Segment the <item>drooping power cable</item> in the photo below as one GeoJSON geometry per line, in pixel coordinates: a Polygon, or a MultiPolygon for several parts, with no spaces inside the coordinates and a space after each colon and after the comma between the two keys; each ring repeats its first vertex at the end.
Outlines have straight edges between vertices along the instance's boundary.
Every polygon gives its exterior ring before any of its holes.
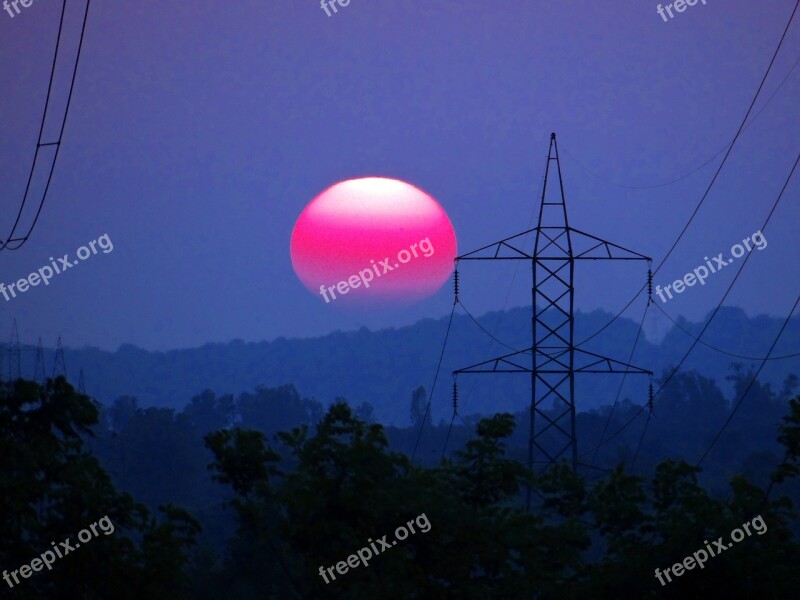
{"type": "Polygon", "coordinates": [[[66,0],[63,0],[61,14],[45,104],[44,108],[35,152],[22,201],[16,218],[13,227],[5,240],[0,239],[0,251],[6,249],[10,251],[17,250],[22,247],[29,238],[35,227],[41,214],[48,192],[59,153],[74,88],[79,61],[84,39],[89,8],[91,0],[87,0],[74,64],[66,104],[57,140],[44,143],[42,138],[49,108],[60,45],[66,8],[66,0]],[[45,186],[39,204],[32,222],[24,235],[15,236],[18,227],[29,196],[32,181],[41,149],[50,146],[55,148],[45,186]]]}
{"type": "MultiPolygon", "coordinates": [[[[762,79],[739,127],[722,160],[700,200],[691,214],[688,220],[667,253],[653,271],[654,275],[658,272],[672,253],[688,229],[715,183],[722,169],[726,163],[743,130],[767,79],[769,75],[798,9],[800,5],[800,0],[797,0],[762,79]]],[[[617,313],[614,317],[599,330],[576,345],[580,347],[604,330],[623,314],[645,288],[644,285],[626,305],[622,310],[617,313]]]]}

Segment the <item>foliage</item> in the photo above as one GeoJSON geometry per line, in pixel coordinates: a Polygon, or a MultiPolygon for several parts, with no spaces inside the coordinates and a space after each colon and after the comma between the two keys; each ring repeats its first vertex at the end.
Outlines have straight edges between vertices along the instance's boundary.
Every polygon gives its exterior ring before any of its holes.
{"type": "MultiPolygon", "coordinates": [[[[429,444],[440,444],[450,432],[452,453],[438,461],[411,461],[403,450],[413,445],[418,430],[387,429],[375,422],[368,404],[352,409],[341,398],[324,411],[318,402],[302,398],[292,386],[258,389],[235,398],[204,391],[182,411],[139,407],[135,398],[123,397],[105,412],[104,428],[97,429],[98,407],[59,378],[42,386],[22,381],[0,387],[0,548],[4,568],[13,570],[108,513],[117,531],[100,537],[56,563],[52,572],[38,573],[6,593],[13,598],[223,598],[237,600],[264,598],[465,598],[696,598],[710,596],[777,599],[792,597],[800,583],[797,519],[787,493],[794,493],[800,473],[800,399],[787,398],[797,383],[789,379],[779,394],[767,386],[752,386],[754,409],[744,405],[722,440],[734,435],[741,446],[715,448],[708,462],[714,477],[690,463],[731,409],[712,382],[691,372],[675,376],[655,407],[650,441],[640,453],[647,469],[633,472],[613,459],[629,456],[638,435],[621,434],[599,454],[599,465],[611,466],[607,475],[586,477],[561,464],[533,475],[520,463],[527,432],[514,426],[528,415],[497,414],[451,432],[426,420],[429,444]],[[720,537],[729,543],[731,531],[759,515],[769,529],[762,535],[753,535],[662,587],[655,575],[720,537]],[[332,567],[384,536],[391,542],[397,529],[424,514],[432,529],[415,533],[328,583],[319,574],[320,567],[332,567]],[[136,490],[136,497],[162,513],[160,520],[119,488],[136,490]],[[757,464],[756,480],[733,467],[757,464]],[[679,430],[692,410],[703,417],[679,430]],[[779,412],[784,415],[779,431],[768,424],[779,412]],[[198,520],[212,533],[200,539],[198,520]],[[523,509],[529,488],[532,510],[523,509]]],[[[598,436],[608,413],[581,413],[578,424],[598,436]]],[[[751,374],[739,369],[732,373],[733,387],[743,390],[751,374]]],[[[638,407],[621,404],[614,418],[625,423],[638,407]]],[[[425,392],[415,390],[417,422],[422,426],[425,392]]]]}
{"type": "Polygon", "coordinates": [[[3,569],[13,571],[51,549],[51,543],[70,539],[75,543],[78,532],[107,515],[114,526],[114,533],[97,537],[55,562],[51,571],[39,572],[4,591],[9,598],[95,599],[148,597],[177,599],[188,597],[188,583],[184,571],[188,549],[200,527],[189,515],[173,507],[164,507],[164,519],[160,523],[129,495],[117,491],[95,457],[84,450],[84,437],[91,436],[91,427],[97,423],[98,407],[87,397],[79,394],[62,378],[47,381],[44,387],[22,380],[0,386],[0,515],[0,563],[3,569]]]}

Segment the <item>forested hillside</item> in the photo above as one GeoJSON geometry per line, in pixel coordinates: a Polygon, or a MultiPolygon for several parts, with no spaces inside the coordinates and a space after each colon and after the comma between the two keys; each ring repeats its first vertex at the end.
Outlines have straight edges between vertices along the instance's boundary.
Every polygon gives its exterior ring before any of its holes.
{"type": "MultiPolygon", "coordinates": [[[[277,387],[291,382],[305,397],[314,398],[327,407],[337,396],[346,397],[353,403],[370,402],[380,422],[399,425],[408,424],[407,400],[411,391],[419,386],[431,387],[448,319],[424,320],[412,326],[376,331],[337,332],[320,338],[248,343],[240,341],[165,352],[148,352],[126,344],[113,353],[88,348],[67,350],[70,374],[82,367],[90,395],[107,404],[122,395],[136,396],[141,406],[180,408],[192,397],[206,389],[235,395],[262,385],[277,387]]],[[[456,313],[441,371],[446,382],[439,387],[432,408],[433,420],[449,419],[450,371],[513,351],[494,341],[466,315],[456,313]]],[[[740,309],[722,309],[717,315],[702,340],[734,355],[758,357],[766,353],[782,321],[771,317],[747,318],[740,309]]],[[[460,381],[465,412],[520,411],[528,405],[529,381],[525,377],[464,376],[460,381]]],[[[641,336],[633,359],[634,363],[657,374],[678,362],[693,340],[674,326],[658,345],[641,336]]],[[[530,346],[530,310],[520,308],[501,313],[490,313],[478,319],[482,326],[505,344],[519,350],[530,346]]],[[[627,362],[639,324],[621,318],[584,348],[627,362]]],[[[732,362],[753,363],[698,345],[683,366],[713,379],[727,393],[733,392],[726,379],[732,362]]],[[[619,386],[619,376],[577,377],[578,409],[587,410],[612,402],[619,386]]],[[[581,341],[605,325],[613,315],[597,311],[576,316],[576,340],[581,341]]],[[[777,356],[800,351],[800,319],[793,318],[773,354],[777,356]]],[[[779,387],[790,371],[787,361],[772,360],[761,373],[760,379],[779,387]]],[[[647,378],[629,376],[622,394],[637,402],[646,401],[647,378]]],[[[681,321],[684,328],[697,334],[702,326],[681,321]]],[[[53,364],[51,354],[45,364],[53,364]]]]}

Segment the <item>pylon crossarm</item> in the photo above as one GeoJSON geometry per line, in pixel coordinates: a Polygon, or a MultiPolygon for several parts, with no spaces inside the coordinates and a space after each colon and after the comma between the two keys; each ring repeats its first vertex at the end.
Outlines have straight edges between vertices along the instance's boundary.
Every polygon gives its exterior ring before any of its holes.
{"type": "Polygon", "coordinates": [[[456,260],[511,260],[532,259],[533,255],[509,243],[511,241],[530,234],[537,231],[539,228],[534,228],[477,249],[456,258],[456,260]],[[506,249],[512,252],[511,256],[500,255],[501,249],[506,249]],[[493,253],[486,255],[481,255],[488,250],[493,250],[493,253]]]}
{"type": "MultiPolygon", "coordinates": [[[[563,248],[559,242],[559,238],[563,237],[566,228],[544,227],[537,227],[482,247],[460,256],[455,260],[518,260],[522,259],[553,260],[569,260],[569,248],[563,248]],[[548,243],[533,254],[517,247],[510,243],[513,240],[528,235],[534,232],[547,238],[548,243]],[[552,246],[556,246],[560,253],[551,256],[545,255],[545,251],[552,246]],[[554,237],[546,233],[547,229],[560,230],[562,233],[554,237]],[[510,251],[511,255],[500,255],[503,250],[510,251]],[[492,254],[486,254],[486,250],[492,250],[492,254]]],[[[568,226],[573,250],[572,260],[652,260],[651,258],[616,244],[568,226]],[[578,251],[573,248],[578,245],[582,237],[591,244],[588,248],[578,251]]]]}
{"type": "Polygon", "coordinates": [[[652,371],[647,370],[607,357],[587,351],[575,348],[574,350],[576,362],[581,356],[590,358],[590,362],[583,366],[574,368],[576,373],[611,373],[644,374],[653,375],[652,371]],[[606,365],[606,369],[593,369],[597,366],[602,364],[606,365]]]}
{"type": "Polygon", "coordinates": [[[596,260],[600,259],[609,260],[652,260],[651,258],[621,246],[571,227],[569,227],[572,236],[573,249],[582,238],[589,240],[594,244],[588,249],[579,252],[574,250],[574,260],[596,260]],[[589,254],[602,246],[605,251],[605,255],[599,256],[589,254]],[[614,256],[611,250],[615,250],[624,254],[621,256],[614,256]]]}
{"type": "Polygon", "coordinates": [[[523,350],[498,357],[485,361],[471,365],[462,369],[453,371],[454,375],[465,373],[481,373],[504,372],[516,372],[531,373],[532,369],[516,362],[511,359],[520,355],[531,354],[531,347],[523,350]],[[513,367],[509,369],[498,369],[500,363],[513,367]],[[492,365],[492,369],[487,369],[488,365],[492,365]]]}

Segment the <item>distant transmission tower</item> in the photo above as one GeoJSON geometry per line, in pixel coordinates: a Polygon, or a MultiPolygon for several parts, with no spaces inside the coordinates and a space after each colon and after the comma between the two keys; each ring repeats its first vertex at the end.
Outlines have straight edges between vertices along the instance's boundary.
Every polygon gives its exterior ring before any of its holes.
{"type": "Polygon", "coordinates": [[[59,336],[57,346],[54,364],[53,375],[54,379],[60,375],[66,378],[67,376],[63,349],[61,336],[59,336]]]}
{"type": "Polygon", "coordinates": [[[9,347],[9,363],[8,374],[9,382],[13,382],[20,378],[21,349],[20,344],[16,319],[13,320],[11,336],[9,347]]]}
{"type": "MultiPolygon", "coordinates": [[[[532,262],[532,347],[453,371],[454,376],[470,373],[530,373],[531,383],[530,426],[528,454],[528,466],[532,471],[537,464],[546,469],[567,455],[574,471],[579,466],[575,425],[575,373],[653,374],[646,370],[577,348],[574,339],[574,272],[576,260],[641,260],[651,262],[650,258],[576,229],[569,225],[555,133],[551,133],[537,227],[458,257],[455,262],[466,260],[523,260],[532,262]],[[553,162],[558,176],[558,186],[548,187],[553,162]],[[542,405],[549,399],[555,408],[549,413],[542,405]],[[525,250],[531,237],[535,239],[532,254],[525,250]],[[537,431],[537,419],[543,422],[537,431]]],[[[526,505],[530,509],[531,491],[528,487],[526,505]]]]}

